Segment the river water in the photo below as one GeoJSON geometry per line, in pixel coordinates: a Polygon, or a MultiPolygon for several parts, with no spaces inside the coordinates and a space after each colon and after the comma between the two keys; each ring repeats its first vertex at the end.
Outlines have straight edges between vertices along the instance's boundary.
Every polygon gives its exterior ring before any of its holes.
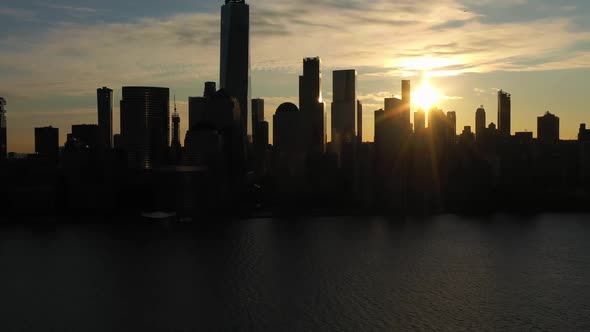
{"type": "Polygon", "coordinates": [[[62,225],[4,226],[0,227],[0,326],[2,331],[313,331],[337,330],[342,331],[533,331],[537,330],[590,331],[590,215],[547,215],[536,217],[510,217],[470,218],[453,216],[400,220],[373,217],[361,218],[262,219],[220,223],[212,220],[190,225],[133,224],[124,226],[91,224],[79,225],[71,221],[62,225]]]}

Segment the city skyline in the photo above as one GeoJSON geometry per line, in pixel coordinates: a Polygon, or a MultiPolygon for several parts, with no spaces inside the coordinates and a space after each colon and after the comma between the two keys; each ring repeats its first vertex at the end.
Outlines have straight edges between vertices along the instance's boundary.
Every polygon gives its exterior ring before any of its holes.
{"type": "MultiPolygon", "coordinates": [[[[429,69],[431,83],[444,94],[438,106],[445,111],[457,111],[457,128],[469,125],[475,128],[474,111],[482,104],[486,110],[488,123],[495,122],[497,89],[503,89],[512,94],[512,132],[528,130],[536,134],[536,118],[549,111],[561,118],[561,139],[576,139],[579,125],[590,121],[585,114],[584,87],[590,61],[585,51],[590,34],[582,19],[587,3],[571,1],[571,6],[555,5],[534,6],[525,1],[513,5],[503,2],[495,5],[478,1],[429,3],[413,7],[430,20],[412,16],[404,21],[393,21],[411,11],[403,6],[377,2],[370,4],[335,4],[321,1],[299,11],[282,1],[271,4],[249,1],[252,23],[252,97],[265,99],[267,119],[272,133],[272,115],[280,103],[297,101],[301,58],[320,55],[324,77],[323,97],[328,115],[326,124],[331,123],[332,70],[353,68],[358,71],[357,94],[363,106],[363,140],[371,142],[373,137],[373,112],[381,107],[383,99],[400,93],[402,79],[411,79],[413,89],[420,86],[421,69],[429,69]],[[388,23],[392,31],[408,31],[414,27],[413,37],[419,37],[421,46],[405,38],[389,37],[384,33],[374,34],[374,29],[388,23]],[[361,13],[367,18],[362,24],[364,32],[353,32],[344,24],[342,31],[335,34],[332,26],[354,20],[354,12],[361,13]],[[333,8],[337,19],[327,25],[311,9],[333,8]],[[521,13],[534,7],[539,10],[526,15],[526,25],[511,16],[510,11],[521,13]],[[486,39],[491,46],[510,48],[510,54],[501,55],[502,49],[491,50],[490,46],[474,47],[486,39]],[[305,46],[292,51],[283,45],[296,41],[305,46]],[[343,38],[351,41],[342,48],[333,47],[333,43],[343,38]],[[307,12],[306,25],[295,23],[295,18],[303,17],[301,12],[307,12]],[[288,13],[294,17],[288,19],[275,14],[288,13]],[[481,60],[483,54],[490,57],[487,63],[481,60]],[[325,40],[329,32],[335,41],[325,40]],[[434,42],[441,38],[452,43],[434,42]],[[465,37],[456,34],[468,30],[465,37]],[[376,10],[381,5],[382,13],[376,10]]],[[[65,142],[66,128],[73,124],[96,123],[96,88],[104,86],[114,89],[114,100],[121,100],[121,87],[127,85],[167,86],[176,93],[181,121],[181,137],[188,128],[187,96],[200,95],[203,81],[216,81],[218,71],[220,3],[206,4],[197,1],[191,4],[178,3],[177,13],[170,12],[164,17],[147,12],[157,5],[149,4],[137,14],[142,17],[116,17],[111,9],[54,5],[41,14],[42,6],[27,3],[0,8],[0,13],[9,24],[18,17],[20,24],[13,24],[0,35],[6,46],[2,55],[3,71],[7,77],[0,85],[0,94],[8,101],[8,151],[13,152],[33,152],[33,128],[51,125],[60,129],[60,146],[65,142]],[[137,53],[143,50],[138,42],[147,36],[163,43],[154,50],[154,62],[137,53]],[[118,28],[119,35],[128,38],[127,53],[120,52],[119,38],[108,39],[94,34],[101,26],[105,37],[118,28]],[[167,50],[167,58],[160,58],[159,48],[171,43],[179,47],[167,50]],[[40,68],[34,58],[40,54],[51,66],[40,68]],[[39,20],[53,28],[42,33],[39,20]],[[21,53],[31,47],[38,50],[25,57],[21,53]],[[92,46],[79,42],[94,35],[92,46]],[[17,40],[7,34],[16,30],[22,38],[17,40]],[[163,28],[168,21],[174,23],[171,32],[163,28]],[[116,73],[121,67],[127,68],[128,72],[116,73]],[[141,27],[145,28],[142,36],[138,36],[141,27]],[[59,62],[73,59],[67,65],[59,62]]],[[[115,102],[113,132],[119,133],[119,106],[115,102]]],[[[332,129],[327,125],[328,138],[332,129]]]]}

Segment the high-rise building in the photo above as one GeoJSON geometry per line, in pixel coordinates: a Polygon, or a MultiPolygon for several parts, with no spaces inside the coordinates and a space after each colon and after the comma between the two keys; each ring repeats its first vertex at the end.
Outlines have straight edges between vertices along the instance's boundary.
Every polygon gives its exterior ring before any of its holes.
{"type": "Polygon", "coordinates": [[[102,148],[107,149],[111,149],[113,146],[112,139],[113,141],[113,132],[112,128],[113,118],[113,90],[106,87],[97,89],[97,101],[98,121],[98,125],[100,133],[100,137],[102,148]]]}
{"type": "Polygon", "coordinates": [[[280,105],[277,109],[273,117],[273,144],[276,150],[281,154],[287,153],[288,154],[300,153],[304,152],[305,148],[304,142],[301,139],[301,128],[303,124],[303,119],[299,110],[296,105],[287,102],[280,105]]]}
{"type": "Polygon", "coordinates": [[[457,121],[456,112],[454,111],[450,111],[448,112],[447,113],[447,118],[449,119],[449,123],[450,127],[449,128],[451,137],[455,137],[457,129],[456,130],[457,125],[457,121]]]}
{"type": "Polygon", "coordinates": [[[172,137],[171,146],[175,151],[179,151],[181,147],[180,138],[180,121],[181,123],[180,115],[178,114],[176,105],[175,96],[174,97],[174,111],[172,115],[172,137]]]}
{"type": "Polygon", "coordinates": [[[546,112],[544,116],[538,117],[537,122],[538,138],[540,142],[547,143],[551,143],[558,142],[560,135],[560,118],[549,112],[546,112]]]}
{"type": "Polygon", "coordinates": [[[89,124],[81,124],[79,125],[72,125],[72,137],[76,139],[86,148],[92,150],[96,150],[100,148],[104,143],[102,134],[101,129],[99,125],[89,124]]]}
{"type": "Polygon", "coordinates": [[[122,147],[128,154],[130,166],[148,170],[164,163],[167,155],[170,139],[170,124],[169,89],[157,87],[123,87],[120,105],[121,141],[122,147]]]}
{"type": "Polygon", "coordinates": [[[7,133],[6,112],[6,100],[0,96],[0,161],[7,159],[7,133]]]}
{"type": "Polygon", "coordinates": [[[421,133],[425,130],[426,126],[426,115],[424,109],[420,109],[414,113],[414,129],[416,133],[421,133]]]}
{"type": "Polygon", "coordinates": [[[303,136],[308,146],[308,150],[318,153],[323,153],[325,150],[325,108],[322,99],[322,90],[321,61],[319,57],[303,58],[303,74],[299,78],[299,104],[302,115],[305,119],[303,128],[304,132],[303,136]]]}
{"type": "Polygon", "coordinates": [[[411,115],[411,81],[409,80],[402,80],[402,103],[403,101],[402,110],[402,114],[403,124],[409,128],[411,121],[410,119],[411,115]]]}
{"type": "Polygon", "coordinates": [[[584,124],[580,124],[578,136],[578,140],[581,142],[590,142],[590,129],[587,129],[587,128],[586,124],[582,123],[584,124]]]}
{"type": "Polygon", "coordinates": [[[486,113],[484,108],[482,104],[476,111],[476,115],[475,124],[476,122],[475,131],[476,136],[478,139],[481,135],[485,135],[486,129],[486,113]]]}
{"type": "Polygon", "coordinates": [[[243,0],[225,0],[225,4],[221,8],[221,32],[220,65],[220,88],[225,89],[230,96],[236,98],[239,104],[241,114],[240,118],[243,144],[246,146],[248,129],[250,101],[250,59],[249,26],[249,5],[243,0]]]}
{"type": "Polygon", "coordinates": [[[404,105],[402,100],[398,98],[385,98],[384,100],[385,112],[387,112],[391,120],[395,120],[404,118],[403,117],[403,111],[404,105]]]}
{"type": "Polygon", "coordinates": [[[358,142],[360,145],[363,141],[363,108],[361,103],[360,100],[357,100],[357,132],[358,142]]]}
{"type": "Polygon", "coordinates": [[[506,136],[511,136],[511,95],[501,89],[498,93],[498,129],[501,135],[506,136]]]}
{"type": "Polygon", "coordinates": [[[356,95],[356,86],[357,74],[356,70],[338,70],[333,72],[333,99],[331,111],[332,131],[332,143],[339,153],[343,144],[355,142],[357,136],[358,124],[357,102],[356,95]]]}
{"type": "Polygon", "coordinates": [[[35,128],[35,152],[39,155],[53,162],[57,162],[59,153],[59,129],[50,126],[46,127],[35,128]]]}
{"type": "Polygon", "coordinates": [[[252,137],[254,146],[259,144],[260,125],[264,120],[264,99],[255,98],[257,99],[252,99],[251,103],[252,117],[252,137]]]}

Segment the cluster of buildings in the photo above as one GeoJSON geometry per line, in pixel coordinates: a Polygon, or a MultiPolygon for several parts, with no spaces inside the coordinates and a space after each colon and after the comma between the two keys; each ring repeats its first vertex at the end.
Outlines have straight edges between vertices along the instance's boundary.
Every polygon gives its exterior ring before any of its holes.
{"type": "Polygon", "coordinates": [[[468,125],[457,135],[457,114],[435,108],[416,111],[411,122],[411,81],[402,80],[400,98],[384,98],[382,109],[375,111],[374,142],[362,142],[363,106],[357,97],[357,71],[353,70],[333,70],[331,121],[328,125],[322,94],[321,60],[317,57],[303,59],[303,72],[299,79],[299,105],[283,102],[274,113],[272,134],[266,120],[264,100],[250,98],[249,6],[242,0],[226,0],[222,7],[219,89],[215,82],[206,82],[202,95],[188,98],[188,131],[182,134],[174,96],[172,114],[169,88],[160,87],[128,86],[122,88],[120,103],[120,134],[113,132],[113,90],[106,87],[97,89],[97,124],[73,125],[64,145],[60,149],[59,128],[35,128],[35,154],[23,160],[7,160],[5,100],[0,98],[0,180],[6,184],[0,194],[9,197],[15,209],[26,209],[34,202],[42,207],[38,212],[59,211],[129,212],[166,210],[188,215],[234,211],[250,211],[258,209],[277,209],[287,212],[303,208],[347,211],[354,209],[403,213],[437,212],[515,206],[531,209],[549,196],[552,202],[587,202],[590,192],[590,130],[581,124],[578,141],[559,141],[559,117],[548,112],[538,119],[538,139],[529,132],[511,133],[511,95],[503,90],[498,92],[497,124],[487,122],[483,105],[475,111],[475,131],[468,125]],[[329,124],[332,132],[330,142],[325,131],[329,124]],[[26,195],[27,207],[18,205],[26,195]],[[274,145],[268,144],[271,133],[274,145]]]}

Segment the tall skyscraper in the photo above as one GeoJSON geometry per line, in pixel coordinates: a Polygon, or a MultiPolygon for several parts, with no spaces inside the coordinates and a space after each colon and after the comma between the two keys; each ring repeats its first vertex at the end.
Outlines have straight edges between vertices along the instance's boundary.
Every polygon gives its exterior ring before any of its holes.
{"type": "Polygon", "coordinates": [[[313,58],[303,58],[303,74],[299,78],[299,103],[300,109],[304,118],[304,137],[308,146],[308,150],[322,154],[325,150],[325,109],[322,101],[321,66],[321,61],[318,56],[313,58]]]}
{"type": "Polygon", "coordinates": [[[411,81],[409,80],[402,80],[402,100],[403,104],[402,109],[402,117],[404,125],[410,126],[411,120],[410,121],[411,113],[411,81]]]}
{"type": "Polygon", "coordinates": [[[170,130],[169,89],[156,87],[122,87],[122,99],[120,103],[121,115],[121,141],[122,147],[128,154],[130,165],[143,169],[150,169],[163,163],[167,155],[170,139],[170,130]]]}
{"type": "Polygon", "coordinates": [[[421,133],[425,130],[426,126],[426,115],[424,109],[420,109],[414,113],[414,129],[416,133],[421,133]]]}
{"type": "Polygon", "coordinates": [[[53,162],[57,162],[59,153],[59,129],[50,126],[46,127],[35,128],[35,152],[39,155],[53,162]]]}
{"type": "Polygon", "coordinates": [[[339,70],[333,72],[333,99],[331,112],[332,128],[332,142],[338,151],[340,145],[354,142],[357,136],[358,120],[356,92],[356,84],[357,74],[356,70],[339,70]]]}
{"type": "Polygon", "coordinates": [[[475,122],[476,124],[475,128],[476,132],[476,138],[480,138],[486,131],[486,113],[484,108],[482,104],[476,111],[476,118],[475,122]]]}
{"type": "Polygon", "coordinates": [[[7,133],[6,112],[6,100],[0,96],[0,161],[7,159],[7,133]]]}
{"type": "Polygon", "coordinates": [[[181,147],[180,138],[180,124],[181,120],[179,114],[178,114],[176,105],[175,96],[174,97],[174,111],[172,115],[172,137],[171,146],[175,151],[179,151],[181,147]]]}
{"type": "Polygon", "coordinates": [[[363,142],[363,108],[361,103],[360,100],[357,100],[357,132],[358,142],[359,144],[363,142]]]}
{"type": "Polygon", "coordinates": [[[538,117],[537,121],[538,129],[538,138],[540,142],[545,143],[554,143],[559,141],[560,133],[560,118],[549,112],[546,112],[544,116],[538,117]]]}
{"type": "Polygon", "coordinates": [[[264,99],[256,98],[257,99],[252,99],[251,103],[252,117],[252,135],[253,143],[256,145],[259,138],[260,125],[264,120],[264,99]]]}
{"type": "Polygon", "coordinates": [[[221,8],[221,32],[220,65],[220,87],[226,90],[229,95],[237,99],[239,104],[241,115],[240,117],[243,143],[245,147],[247,137],[248,129],[250,101],[250,70],[249,15],[249,7],[244,0],[225,0],[225,4],[221,8]]]}
{"type": "Polygon", "coordinates": [[[403,115],[403,111],[404,105],[402,100],[398,98],[385,98],[384,101],[384,106],[385,106],[384,110],[388,113],[388,117],[392,120],[395,120],[402,119],[403,115]]]}
{"type": "Polygon", "coordinates": [[[113,121],[112,117],[113,111],[113,90],[106,87],[97,89],[97,99],[98,121],[98,125],[100,133],[100,137],[102,148],[107,149],[111,149],[113,146],[112,142],[113,138],[113,134],[112,125],[113,121]]]}
{"type": "Polygon", "coordinates": [[[508,93],[501,90],[498,93],[498,129],[501,135],[506,136],[511,136],[511,95],[508,93]]]}
{"type": "Polygon", "coordinates": [[[449,137],[454,137],[456,136],[457,128],[457,121],[456,112],[454,111],[450,111],[448,112],[447,113],[447,117],[449,121],[449,129],[451,136],[449,137]]]}

